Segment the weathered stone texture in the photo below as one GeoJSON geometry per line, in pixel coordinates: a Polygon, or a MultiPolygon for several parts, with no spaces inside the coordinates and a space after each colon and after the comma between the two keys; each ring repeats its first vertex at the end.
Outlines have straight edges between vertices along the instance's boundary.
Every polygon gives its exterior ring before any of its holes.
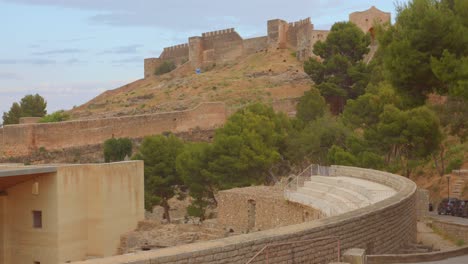
{"type": "Polygon", "coordinates": [[[43,147],[48,150],[58,150],[67,148],[99,144],[112,137],[123,137],[138,138],[170,131],[174,133],[188,132],[194,129],[210,130],[220,126],[226,121],[226,106],[222,103],[204,103],[191,110],[175,112],[164,113],[90,120],[83,120],[54,123],[34,124],[5,126],[3,129],[2,146],[2,151],[4,156],[11,157],[28,155],[37,149],[43,147]]]}
{"type": "Polygon", "coordinates": [[[216,240],[132,255],[120,256],[96,260],[83,263],[90,264],[99,263],[104,264],[133,263],[205,263],[209,264],[220,263],[245,263],[264,247],[270,245],[253,263],[265,263],[267,251],[269,263],[329,263],[337,260],[337,244],[332,239],[312,242],[298,242],[291,246],[283,243],[333,236],[340,238],[342,252],[352,248],[363,248],[369,254],[394,253],[409,243],[414,243],[416,239],[416,185],[406,178],[388,173],[373,170],[340,166],[332,166],[337,175],[360,178],[384,184],[397,190],[397,194],[387,199],[367,207],[343,214],[310,222],[216,240]]]}
{"type": "Polygon", "coordinates": [[[218,205],[218,224],[228,229],[232,229],[236,232],[243,232],[265,230],[287,225],[296,224],[318,219],[324,216],[319,210],[285,200],[281,189],[273,187],[259,186],[254,187],[238,188],[219,192],[217,197],[218,205]]]}
{"type": "Polygon", "coordinates": [[[374,6],[369,9],[364,11],[351,13],[349,16],[349,21],[355,24],[363,31],[367,33],[371,31],[376,23],[380,24],[383,23],[391,23],[391,13],[382,11],[378,9],[374,6]]]}

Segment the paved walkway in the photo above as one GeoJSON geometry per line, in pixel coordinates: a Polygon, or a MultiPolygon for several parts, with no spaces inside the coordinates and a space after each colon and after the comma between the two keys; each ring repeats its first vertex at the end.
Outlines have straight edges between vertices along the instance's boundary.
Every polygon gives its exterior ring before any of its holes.
{"type": "Polygon", "coordinates": [[[406,264],[467,264],[468,262],[468,256],[459,256],[461,257],[457,257],[444,260],[431,262],[409,263],[406,264]]]}
{"type": "Polygon", "coordinates": [[[438,215],[436,211],[432,212],[430,212],[429,215],[430,217],[441,221],[453,223],[457,224],[466,225],[468,226],[468,218],[465,218],[447,215],[438,215]]]}

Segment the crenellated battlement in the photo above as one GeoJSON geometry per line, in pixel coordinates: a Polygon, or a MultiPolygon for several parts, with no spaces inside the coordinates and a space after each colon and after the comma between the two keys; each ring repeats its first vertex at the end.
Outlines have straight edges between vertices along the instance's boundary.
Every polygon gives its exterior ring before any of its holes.
{"type": "Polygon", "coordinates": [[[309,17],[305,19],[304,19],[294,22],[292,22],[288,23],[289,27],[298,27],[302,25],[307,25],[311,24],[311,18],[309,17]]]}
{"type": "Polygon", "coordinates": [[[229,28],[227,29],[226,29],[214,31],[202,33],[202,37],[211,37],[219,35],[227,34],[235,32],[235,29],[233,28],[229,28]]]}
{"type": "Polygon", "coordinates": [[[175,51],[175,50],[187,48],[188,50],[189,44],[187,43],[183,44],[181,44],[168,47],[164,48],[164,51],[175,51]]]}
{"type": "MultiPolygon", "coordinates": [[[[181,44],[164,48],[158,59],[145,60],[145,77],[152,76],[156,68],[164,61],[173,61],[177,66],[189,62],[193,67],[197,68],[218,63],[235,60],[241,57],[261,51],[290,48],[295,51],[298,60],[306,60],[313,56],[312,50],[315,43],[326,39],[329,32],[328,30],[314,30],[314,26],[311,22],[311,18],[307,17],[298,21],[288,23],[287,21],[279,19],[274,19],[267,21],[267,35],[249,39],[244,39],[236,32],[234,28],[230,28],[202,33],[201,36],[193,36],[188,39],[188,43],[181,44]]],[[[372,6],[370,9],[365,11],[352,13],[349,20],[357,25],[366,33],[373,31],[373,22],[382,23],[391,21],[390,14],[379,10],[372,6]]]]}

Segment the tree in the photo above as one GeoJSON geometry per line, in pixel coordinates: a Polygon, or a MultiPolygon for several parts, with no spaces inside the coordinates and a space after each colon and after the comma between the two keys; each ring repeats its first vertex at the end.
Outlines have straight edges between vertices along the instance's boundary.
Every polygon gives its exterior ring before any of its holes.
{"type": "Polygon", "coordinates": [[[370,76],[368,66],[362,62],[364,55],[368,53],[371,40],[369,34],[365,34],[354,24],[350,22],[339,22],[334,24],[325,42],[320,41],[315,44],[313,52],[324,61],[320,61],[315,58],[310,59],[304,63],[304,70],[311,78],[315,82],[316,86],[321,93],[332,106],[332,113],[341,113],[343,109],[346,99],[353,99],[362,94],[369,81],[370,76]]]}
{"type": "Polygon", "coordinates": [[[3,112],[3,124],[5,125],[14,124],[18,124],[21,117],[43,117],[47,113],[46,110],[47,103],[45,102],[44,98],[37,94],[33,95],[27,95],[21,99],[20,103],[14,102],[11,107],[9,112],[3,112]]]}
{"type": "Polygon", "coordinates": [[[43,97],[42,97],[38,94],[34,94],[36,95],[26,95],[26,96],[22,98],[20,103],[22,111],[22,115],[26,117],[42,117],[47,114],[46,108],[47,104],[43,97]]]}
{"type": "Polygon", "coordinates": [[[438,149],[442,139],[442,135],[440,129],[439,120],[435,114],[425,106],[403,111],[392,105],[386,105],[383,112],[380,116],[380,122],[374,127],[366,130],[364,133],[365,138],[372,144],[382,151],[386,153],[386,161],[388,165],[393,160],[400,161],[405,174],[408,178],[417,161],[426,158],[438,149]]]}
{"type": "Polygon", "coordinates": [[[412,105],[422,105],[427,94],[434,92],[441,94],[450,94],[454,96],[461,96],[466,98],[467,83],[466,78],[467,74],[468,34],[468,25],[466,21],[468,5],[465,0],[414,0],[397,7],[396,23],[379,38],[382,50],[384,64],[390,80],[394,86],[412,100],[412,105]]]}
{"type": "Polygon", "coordinates": [[[51,114],[46,115],[39,120],[40,123],[63,122],[68,120],[71,118],[70,114],[69,114],[63,110],[59,110],[51,114]]]}
{"type": "Polygon", "coordinates": [[[170,222],[170,213],[169,215],[170,206],[168,200],[175,196],[178,188],[182,183],[181,179],[176,170],[176,158],[183,150],[183,142],[173,134],[166,135],[168,136],[160,135],[147,137],[143,140],[138,153],[132,158],[136,160],[143,160],[145,168],[144,170],[145,180],[145,205],[146,209],[151,211],[155,205],[161,205],[164,209],[164,213],[163,218],[170,222]]]}
{"type": "Polygon", "coordinates": [[[320,94],[318,90],[314,88],[304,93],[299,102],[297,106],[297,118],[305,122],[310,122],[324,115],[326,108],[326,104],[324,98],[320,94]]]}
{"type": "Polygon", "coordinates": [[[109,162],[122,161],[127,157],[130,157],[132,153],[132,143],[130,139],[128,138],[113,138],[106,140],[103,145],[103,150],[104,154],[105,162],[109,162]]]}
{"type": "Polygon", "coordinates": [[[176,169],[186,187],[188,188],[189,194],[193,199],[192,203],[187,210],[188,214],[192,216],[199,217],[202,222],[205,218],[205,214],[207,206],[217,203],[214,194],[219,188],[220,183],[219,183],[217,178],[209,171],[209,162],[215,158],[211,155],[212,147],[209,143],[196,143],[192,144],[187,144],[183,152],[176,158],[176,169]]]}
{"type": "Polygon", "coordinates": [[[271,107],[261,104],[253,104],[233,114],[226,123],[223,128],[217,129],[213,144],[212,155],[214,158],[209,164],[209,171],[212,175],[220,184],[220,189],[246,186],[263,183],[266,181],[273,181],[274,176],[269,171],[272,165],[281,159],[281,153],[286,149],[286,139],[291,128],[291,125],[287,116],[281,113],[276,114],[271,107]]]}
{"type": "Polygon", "coordinates": [[[19,120],[22,116],[22,112],[21,107],[17,102],[13,103],[9,111],[10,112],[4,112],[3,115],[3,125],[18,124],[19,122],[19,120]]]}

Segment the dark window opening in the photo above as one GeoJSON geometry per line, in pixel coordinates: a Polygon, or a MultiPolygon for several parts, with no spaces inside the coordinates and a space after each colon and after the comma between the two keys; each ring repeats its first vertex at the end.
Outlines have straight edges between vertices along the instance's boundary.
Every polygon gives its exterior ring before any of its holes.
{"type": "Polygon", "coordinates": [[[40,264],[40,262],[38,261],[34,261],[34,264],[40,264]]]}
{"type": "MultiPolygon", "coordinates": [[[[32,212],[33,216],[33,227],[36,228],[42,228],[42,211],[34,211],[32,212]]],[[[40,264],[39,261],[38,263],[40,264]]]]}

